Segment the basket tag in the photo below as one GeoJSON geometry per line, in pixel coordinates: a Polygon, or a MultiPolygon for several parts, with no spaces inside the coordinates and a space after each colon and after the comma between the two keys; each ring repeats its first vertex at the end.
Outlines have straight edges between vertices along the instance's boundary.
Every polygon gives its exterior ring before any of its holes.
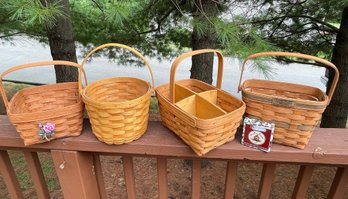
{"type": "Polygon", "coordinates": [[[283,99],[273,98],[271,101],[271,102],[273,105],[277,105],[287,107],[294,107],[295,104],[294,101],[283,99]]]}
{"type": "Polygon", "coordinates": [[[273,138],[274,131],[274,127],[275,127],[274,123],[263,122],[259,120],[246,117],[244,120],[243,134],[242,135],[241,144],[253,148],[266,152],[270,152],[273,138]]]}

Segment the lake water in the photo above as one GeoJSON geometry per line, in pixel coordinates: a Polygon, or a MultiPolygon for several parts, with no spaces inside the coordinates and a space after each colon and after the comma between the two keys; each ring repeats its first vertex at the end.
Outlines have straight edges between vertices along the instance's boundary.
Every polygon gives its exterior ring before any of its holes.
{"type": "MultiPolygon", "coordinates": [[[[0,73],[14,66],[26,63],[41,61],[52,60],[48,46],[28,37],[20,36],[10,42],[1,40],[0,52],[0,73]]],[[[319,88],[325,91],[325,87],[321,80],[321,76],[325,75],[325,68],[296,64],[283,65],[277,64],[271,64],[274,69],[273,80],[304,84],[314,86],[319,88]]],[[[145,67],[127,66],[120,66],[104,57],[97,57],[85,66],[86,71],[89,82],[107,77],[124,76],[128,76],[141,78],[150,81],[149,73],[145,67]]],[[[51,83],[55,82],[54,70],[53,67],[41,67],[37,68],[26,69],[9,74],[5,79],[41,83],[51,83]]],[[[222,88],[230,92],[238,97],[237,90],[241,67],[241,63],[238,59],[231,57],[225,57],[224,64],[224,71],[222,88]]],[[[155,86],[169,82],[169,74],[172,60],[159,61],[154,58],[149,60],[151,66],[153,71],[155,82],[155,86]]],[[[181,66],[177,69],[176,79],[187,79],[190,75],[190,70],[191,59],[189,58],[182,62],[181,66]]],[[[262,80],[263,76],[254,71],[247,69],[243,79],[257,78],[262,80]]],[[[78,48],[78,61],[80,62],[84,56],[78,48]]],[[[215,82],[217,70],[217,63],[214,63],[214,82],[215,82]]]]}

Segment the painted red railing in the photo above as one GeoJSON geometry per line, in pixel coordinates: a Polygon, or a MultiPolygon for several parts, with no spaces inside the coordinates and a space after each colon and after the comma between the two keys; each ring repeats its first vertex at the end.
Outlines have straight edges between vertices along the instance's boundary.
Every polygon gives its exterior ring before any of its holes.
{"type": "Polygon", "coordinates": [[[133,164],[133,156],[157,157],[158,188],[159,198],[168,199],[167,158],[192,159],[192,198],[200,198],[202,192],[201,187],[201,159],[223,160],[228,162],[227,166],[224,198],[233,198],[235,190],[238,163],[247,161],[260,162],[264,163],[259,187],[258,198],[269,198],[275,173],[276,165],[280,163],[301,164],[292,197],[296,198],[305,198],[315,165],[327,165],[338,168],[329,192],[327,198],[343,198],[347,191],[348,179],[348,129],[317,129],[305,150],[301,150],[278,145],[274,145],[271,153],[263,153],[241,145],[237,140],[219,147],[201,158],[197,156],[176,136],[158,122],[150,122],[147,133],[140,139],[129,144],[114,146],[107,145],[98,141],[93,135],[87,123],[84,128],[84,133],[78,137],[56,140],[49,143],[35,145],[27,147],[23,145],[22,141],[8,120],[6,116],[0,116],[0,168],[1,174],[7,186],[11,198],[24,198],[13,168],[11,164],[7,150],[16,150],[23,151],[27,162],[28,168],[35,186],[38,198],[50,198],[48,190],[43,175],[37,153],[43,151],[51,153],[63,194],[65,199],[86,198],[107,198],[102,173],[102,169],[99,155],[113,155],[122,156],[128,198],[136,198],[136,191],[133,164]]]}

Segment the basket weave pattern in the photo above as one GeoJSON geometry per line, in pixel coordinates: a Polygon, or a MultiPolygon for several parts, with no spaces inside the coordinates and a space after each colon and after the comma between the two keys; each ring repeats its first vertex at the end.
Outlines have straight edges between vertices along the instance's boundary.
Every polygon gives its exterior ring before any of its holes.
{"type": "Polygon", "coordinates": [[[319,122],[324,109],[309,109],[305,110],[297,108],[290,109],[286,107],[272,105],[251,100],[243,96],[243,101],[247,104],[246,115],[249,117],[259,119],[261,120],[274,122],[276,127],[273,142],[290,146],[303,149],[307,144],[310,138],[315,127],[319,122]]]}
{"type": "Polygon", "coordinates": [[[215,50],[206,49],[202,50],[193,51],[182,55],[175,60],[172,66],[171,75],[171,83],[160,86],[156,88],[156,93],[158,100],[163,125],[167,127],[182,139],[185,143],[189,145],[196,154],[200,156],[205,154],[219,146],[234,139],[237,129],[240,125],[245,109],[245,104],[236,98],[221,90],[222,77],[223,59],[222,54],[215,50]],[[175,69],[182,60],[196,54],[216,52],[219,59],[219,70],[218,75],[217,88],[195,79],[176,81],[174,84],[175,69]],[[184,104],[196,96],[196,103],[201,103],[201,107],[192,108],[193,104],[184,104]],[[217,116],[211,115],[216,110],[217,116]],[[192,114],[196,111],[196,115],[192,114]]]}
{"type": "MultiPolygon", "coordinates": [[[[181,110],[176,110],[176,106],[168,102],[169,98],[162,95],[160,89],[162,88],[157,88],[157,95],[162,123],[180,137],[184,142],[190,146],[196,154],[203,155],[215,148],[234,139],[237,129],[240,125],[244,111],[244,109],[237,110],[242,105],[237,100],[233,101],[221,98],[218,98],[218,106],[219,106],[228,113],[222,117],[208,122],[203,120],[200,120],[188,122],[187,117],[181,110]]],[[[179,80],[177,84],[182,83],[179,80]]],[[[195,90],[201,90],[196,88],[195,90]]]]}
{"type": "MultiPolygon", "coordinates": [[[[140,79],[128,77],[116,77],[100,80],[92,83],[88,85],[82,90],[81,94],[89,116],[93,132],[97,139],[108,144],[122,144],[131,142],[141,137],[146,131],[148,123],[148,116],[150,101],[153,90],[149,83],[140,79]]],[[[82,63],[82,66],[94,52],[100,49],[111,46],[124,48],[129,50],[142,59],[148,68],[152,79],[152,86],[154,82],[152,72],[147,60],[137,51],[125,45],[111,43],[100,46],[93,50],[87,55],[82,63]]]]}
{"type": "Polygon", "coordinates": [[[246,111],[246,116],[266,121],[275,123],[275,130],[273,142],[302,149],[307,145],[315,127],[320,121],[322,114],[329,103],[332,96],[338,80],[338,70],[332,63],[317,57],[295,53],[279,52],[266,52],[264,53],[258,53],[250,56],[244,61],[240,81],[241,82],[244,68],[247,61],[254,58],[264,56],[289,56],[312,60],[316,61],[334,69],[336,74],[328,96],[319,89],[309,86],[264,80],[247,80],[239,88],[242,92],[242,97],[247,106],[246,111]]]}
{"type": "MultiPolygon", "coordinates": [[[[1,82],[0,88],[4,102],[7,108],[7,113],[11,122],[13,124],[23,140],[25,145],[29,145],[46,142],[48,141],[39,137],[39,123],[47,123],[47,122],[55,124],[55,135],[49,139],[52,140],[64,137],[80,135],[82,130],[83,116],[83,111],[84,105],[79,95],[78,82],[70,82],[68,83],[62,83],[40,86],[26,88],[21,90],[14,95],[10,102],[7,103],[7,98],[1,82]]],[[[66,65],[80,68],[79,65],[71,62],[61,61],[51,61],[49,62],[41,62],[23,65],[12,68],[2,74],[1,78],[7,74],[16,70],[32,67],[47,65],[66,65]]]]}

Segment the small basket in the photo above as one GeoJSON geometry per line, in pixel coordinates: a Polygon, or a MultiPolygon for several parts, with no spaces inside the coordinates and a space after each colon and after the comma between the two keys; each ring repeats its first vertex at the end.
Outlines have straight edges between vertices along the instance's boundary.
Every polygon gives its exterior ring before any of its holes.
{"type": "Polygon", "coordinates": [[[303,54],[286,52],[264,52],[251,55],[244,60],[241,73],[238,91],[242,90],[242,97],[247,106],[246,111],[246,116],[266,121],[275,123],[275,132],[273,142],[302,149],[307,145],[315,127],[321,119],[322,114],[329,103],[336,87],[338,81],[339,73],[335,65],[328,61],[317,57],[303,54]],[[262,56],[289,56],[309,60],[313,60],[333,69],[335,72],[335,76],[329,92],[328,97],[324,92],[317,88],[303,85],[264,80],[246,80],[241,86],[243,72],[247,61],[262,56]]]}
{"type": "Polygon", "coordinates": [[[54,65],[60,65],[76,67],[80,69],[80,72],[84,72],[77,63],[65,61],[49,61],[45,62],[39,62],[22,65],[10,68],[0,75],[0,91],[10,120],[20,135],[23,140],[25,145],[29,145],[46,142],[58,138],[73,136],[78,136],[81,134],[83,121],[83,108],[84,106],[79,94],[79,86],[78,82],[61,83],[25,88],[17,92],[12,98],[9,103],[2,82],[3,77],[12,72],[22,69],[41,66],[54,65]]]}
{"type": "Polygon", "coordinates": [[[242,101],[222,90],[221,90],[223,67],[223,55],[218,51],[210,49],[203,49],[190,52],[183,54],[177,58],[172,65],[169,84],[162,85],[156,88],[156,93],[158,100],[163,125],[167,127],[180,137],[184,142],[190,146],[197,155],[201,156],[207,153],[213,149],[221,145],[234,139],[237,128],[239,127],[245,110],[245,105],[242,101]],[[215,87],[198,80],[194,79],[175,81],[175,72],[180,62],[186,58],[194,55],[206,53],[215,53],[217,54],[219,60],[218,69],[217,86],[215,87]]]}
{"type": "Polygon", "coordinates": [[[121,44],[112,43],[102,45],[89,52],[81,64],[82,67],[91,55],[95,52],[103,48],[110,47],[117,47],[129,50],[144,61],[150,72],[152,82],[152,86],[147,82],[140,79],[129,77],[116,77],[103,79],[92,83],[88,85],[82,90],[81,95],[85,104],[91,124],[94,135],[102,142],[109,144],[121,144],[128,143],[141,137],[147,129],[150,99],[153,92],[154,81],[152,71],[148,62],[139,52],[132,48],[121,44]]]}

